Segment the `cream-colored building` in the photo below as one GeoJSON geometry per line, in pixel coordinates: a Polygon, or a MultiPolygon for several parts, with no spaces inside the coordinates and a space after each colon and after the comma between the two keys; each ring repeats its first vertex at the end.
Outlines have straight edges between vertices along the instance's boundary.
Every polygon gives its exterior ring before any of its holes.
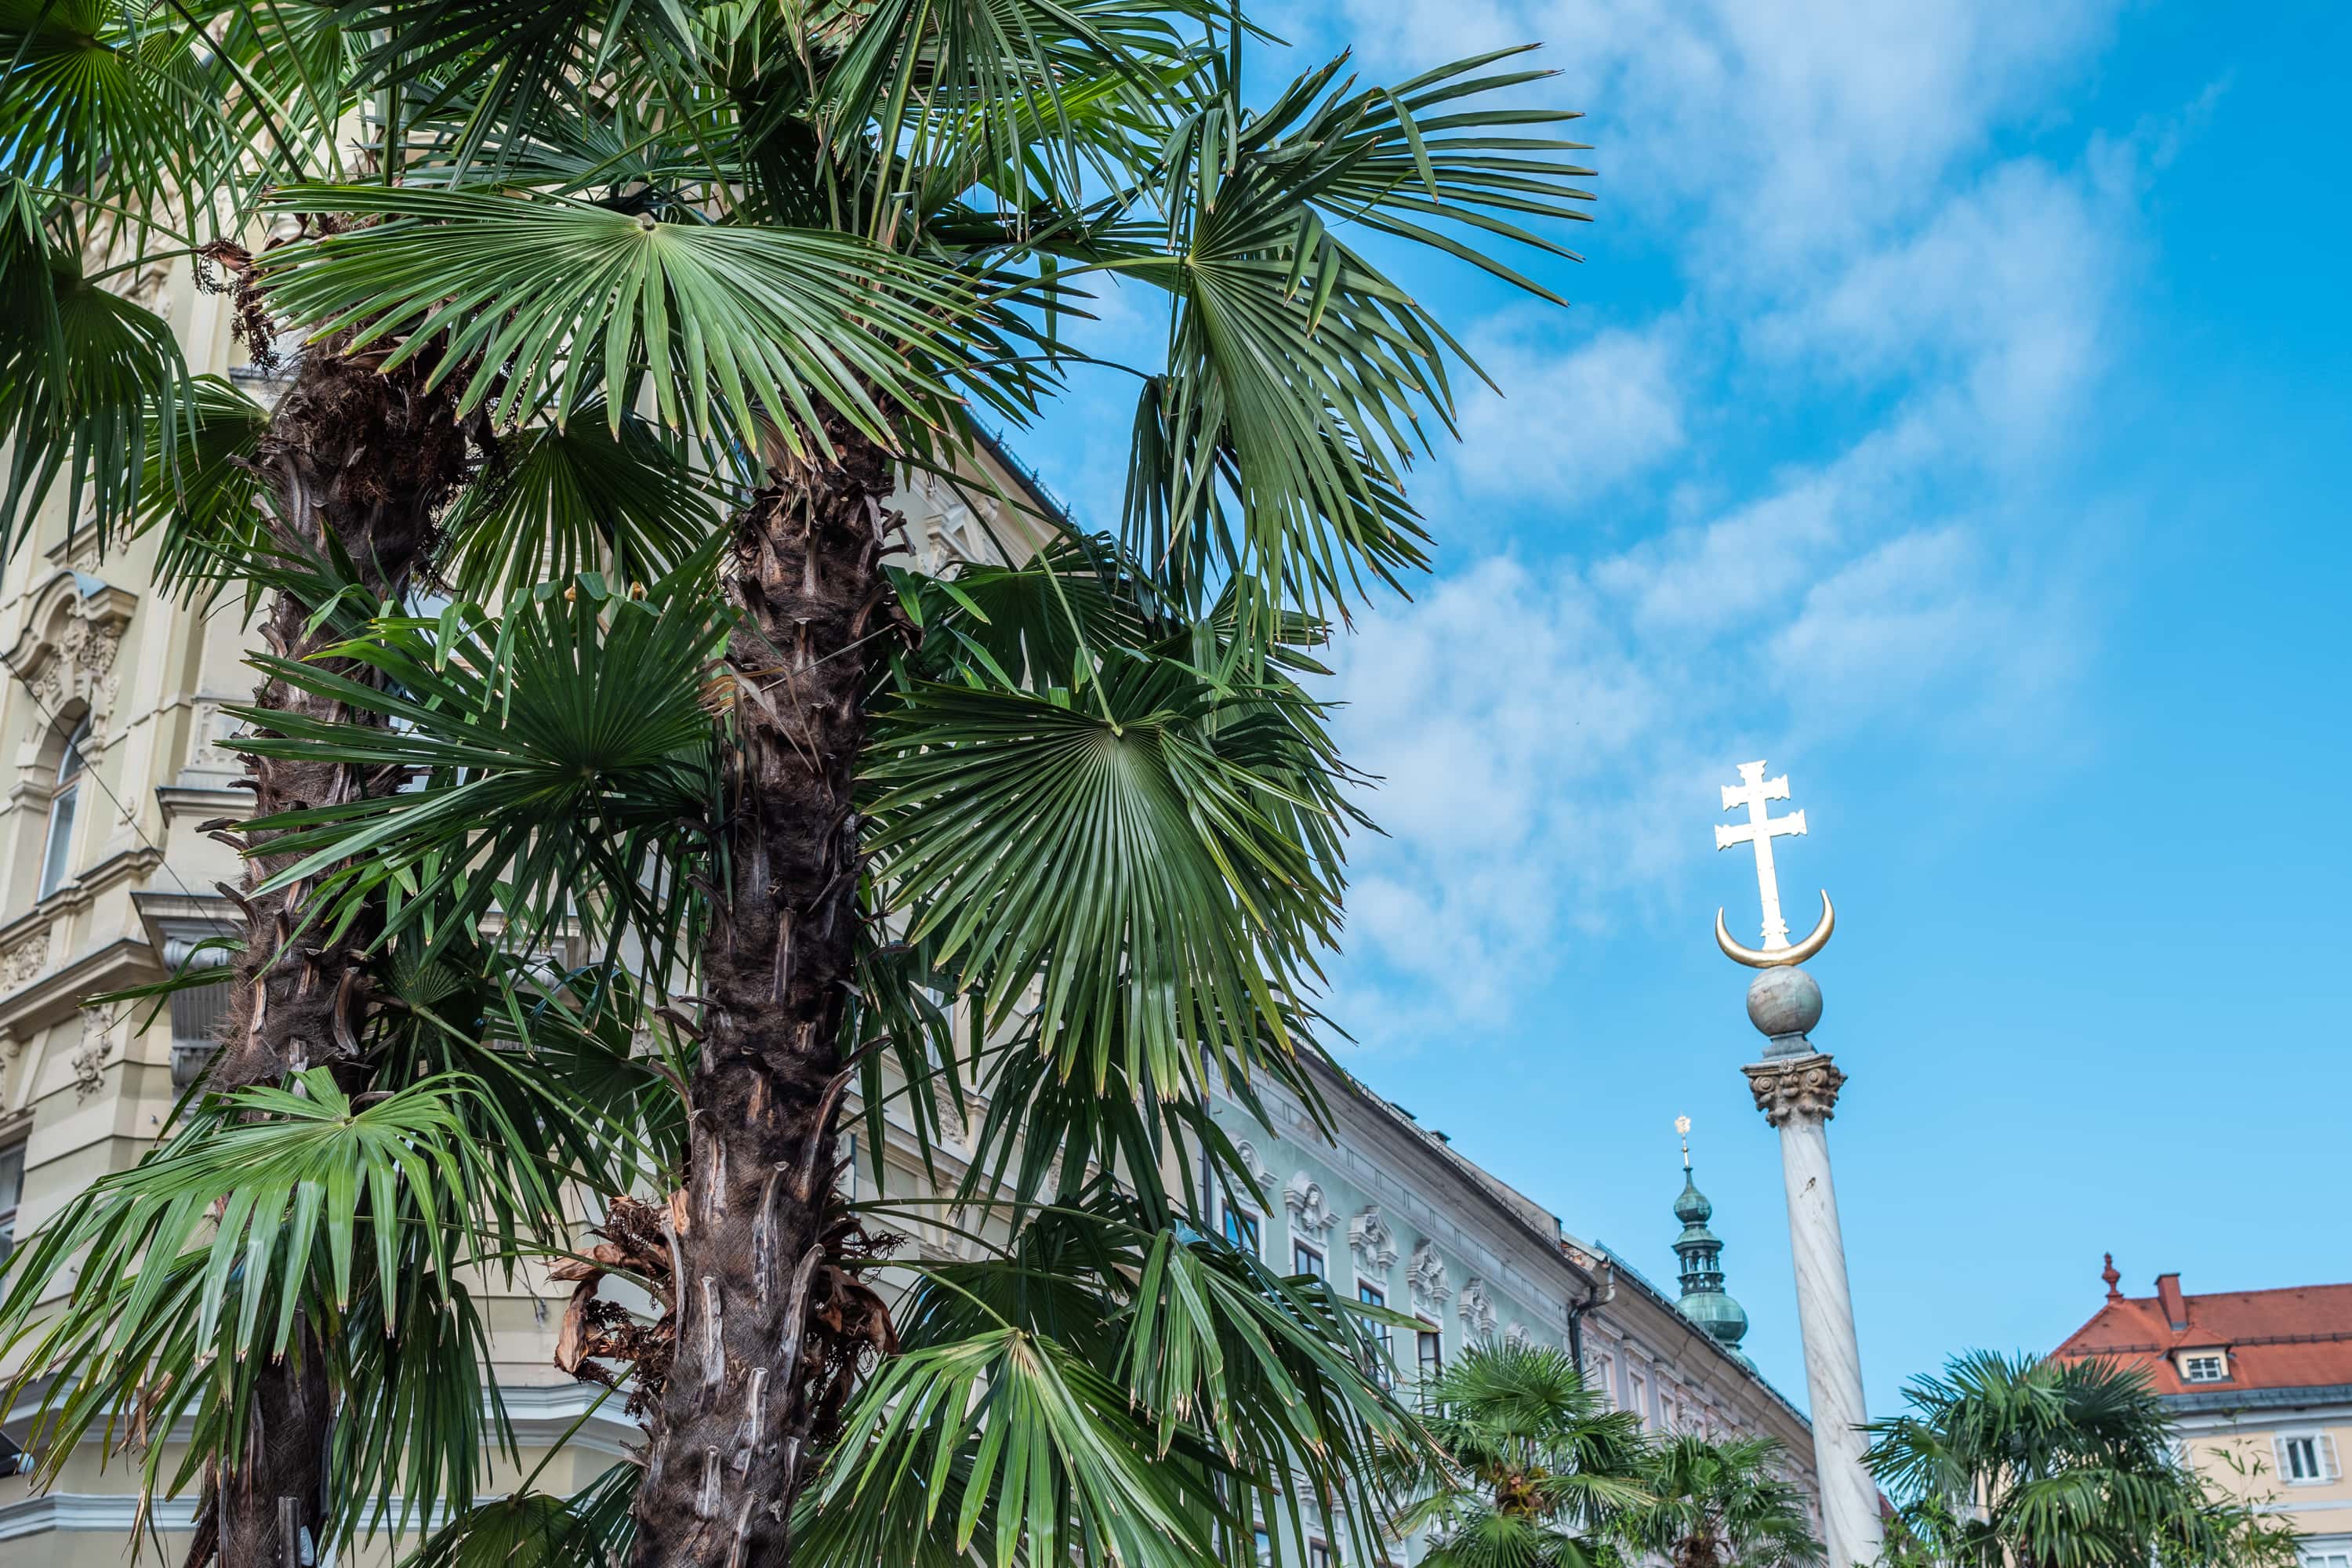
{"type": "Polygon", "coordinates": [[[2352,1284],[2188,1295],[2178,1274],[2159,1275],[2150,1297],[2126,1297],[2111,1258],[2105,1271],[2109,1295],[2101,1309],[2054,1352],[2061,1357],[2113,1359],[2143,1367],[2179,1427],[2181,1449],[2199,1472],[2221,1489],[2286,1521],[2295,1532],[2306,1568],[2352,1568],[2352,1482],[2345,1476],[2344,1457],[2352,1451],[2352,1284]]]}

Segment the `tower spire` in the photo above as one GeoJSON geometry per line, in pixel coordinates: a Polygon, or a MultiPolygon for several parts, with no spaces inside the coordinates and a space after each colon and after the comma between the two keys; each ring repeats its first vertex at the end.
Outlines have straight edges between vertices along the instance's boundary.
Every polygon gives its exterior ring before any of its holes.
{"type": "Polygon", "coordinates": [[[1720,1258],[1722,1242],[1707,1226],[1713,1205],[1695,1184],[1688,1145],[1689,1117],[1677,1117],[1675,1126],[1681,1138],[1685,1183],[1672,1210],[1685,1228],[1673,1247],[1680,1261],[1680,1310],[1743,1364],[1748,1360],[1739,1347],[1748,1326],[1746,1312],[1725,1289],[1720,1258]]]}

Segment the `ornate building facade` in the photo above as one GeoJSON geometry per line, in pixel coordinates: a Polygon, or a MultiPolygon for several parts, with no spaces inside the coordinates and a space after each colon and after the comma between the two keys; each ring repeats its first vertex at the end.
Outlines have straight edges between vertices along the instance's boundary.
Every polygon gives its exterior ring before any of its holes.
{"type": "MultiPolygon", "coordinates": [[[[1688,1267],[1681,1301],[1669,1297],[1618,1254],[1572,1236],[1556,1215],[1475,1163],[1445,1139],[1356,1079],[1334,1072],[1317,1074],[1335,1132],[1327,1139],[1303,1104],[1270,1082],[1254,1085],[1268,1117],[1263,1123],[1230,1099],[1215,1107],[1219,1124],[1244,1154],[1265,1204],[1235,1195],[1223,1201],[1223,1227],[1283,1272],[1318,1274],[1347,1296],[1411,1314],[1423,1324],[1409,1337],[1399,1330],[1389,1347],[1400,1378],[1415,1380],[1475,1343],[1506,1340],[1568,1349],[1612,1407],[1635,1411],[1651,1431],[1777,1438],[1786,1450],[1789,1473],[1811,1500],[1818,1498],[1807,1418],[1759,1374],[1738,1348],[1746,1316],[1732,1333],[1711,1300],[1721,1300],[1720,1244],[1708,1234],[1711,1287],[1693,1287],[1688,1267]]],[[[1674,1210],[1687,1225],[1692,1185],[1674,1210]]],[[[1417,1553],[1408,1542],[1398,1556],[1410,1563],[1417,1553]]]]}

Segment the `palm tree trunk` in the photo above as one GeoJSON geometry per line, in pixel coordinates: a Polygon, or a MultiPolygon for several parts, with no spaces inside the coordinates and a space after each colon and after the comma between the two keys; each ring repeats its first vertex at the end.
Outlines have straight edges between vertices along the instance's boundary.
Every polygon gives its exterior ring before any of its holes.
{"type": "Polygon", "coordinates": [[[856,1292],[836,1263],[826,1209],[836,1171],[834,1121],[845,1077],[838,1037],[854,961],[860,850],[852,790],[888,581],[879,569],[892,468],[881,449],[835,418],[824,428],[836,457],[789,464],[736,520],[732,596],[742,616],[730,650],[740,740],[730,775],[730,884],[702,954],[705,997],[687,1184],[670,1205],[676,1248],[675,1359],[651,1418],[647,1466],[636,1501],[638,1568],[773,1568],[788,1561],[791,1501],[845,1388],[857,1342],[838,1332],[842,1298],[856,1292]]]}
{"type": "MultiPolygon", "coordinates": [[[[373,363],[320,349],[307,357],[261,440],[255,468],[275,496],[274,531],[281,547],[320,556],[332,538],[378,597],[399,593],[434,542],[436,512],[464,476],[467,440],[455,417],[454,395],[422,391],[428,366],[414,362],[387,378],[373,363]]],[[[254,889],[293,862],[263,847],[248,859],[243,891],[232,892],[245,912],[247,942],[231,973],[231,1005],[205,1088],[219,1094],[324,1064],[356,1073],[370,983],[362,950],[374,932],[366,918],[332,946],[317,928],[301,931],[303,887],[260,894],[254,889]]],[[[299,1562],[303,1531],[323,1558],[324,1483],[332,1407],[324,1346],[305,1321],[288,1357],[260,1371],[243,1453],[220,1466],[186,1567],[291,1568],[299,1562]]],[[[386,792],[401,781],[366,777],[341,765],[294,759],[248,757],[246,771],[259,816],[386,792]]],[[[279,593],[262,628],[273,652],[304,658],[337,639],[332,626],[306,629],[316,607],[279,593]]],[[[257,689],[256,706],[321,719],[368,722],[338,702],[295,689],[272,677],[257,689]]]]}

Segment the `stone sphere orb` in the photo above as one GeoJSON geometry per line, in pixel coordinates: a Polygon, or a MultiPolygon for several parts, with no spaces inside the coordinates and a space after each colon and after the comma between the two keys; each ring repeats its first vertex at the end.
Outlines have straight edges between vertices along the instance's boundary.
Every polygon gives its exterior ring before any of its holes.
{"type": "Polygon", "coordinates": [[[1822,1013],[1822,996],[1817,983],[1803,969],[1792,966],[1760,970],[1748,990],[1746,1006],[1753,1026],[1769,1037],[1808,1034],[1819,1023],[1822,1013]]]}

